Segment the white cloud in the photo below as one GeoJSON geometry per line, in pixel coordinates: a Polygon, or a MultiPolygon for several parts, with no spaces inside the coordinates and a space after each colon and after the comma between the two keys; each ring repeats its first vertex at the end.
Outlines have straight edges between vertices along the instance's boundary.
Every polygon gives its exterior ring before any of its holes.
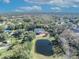
{"type": "Polygon", "coordinates": [[[60,12],[63,10],[59,7],[52,7],[51,9],[53,10],[51,11],[60,12]]]}
{"type": "Polygon", "coordinates": [[[43,4],[49,4],[59,6],[63,7],[61,6],[66,7],[73,7],[74,5],[78,5],[79,7],[79,0],[25,0],[23,1],[32,3],[43,4]]]}
{"type": "Polygon", "coordinates": [[[73,5],[74,6],[71,6],[75,8],[79,6],[77,5],[73,5]]]}
{"type": "Polygon", "coordinates": [[[3,2],[8,3],[6,4],[10,3],[10,0],[3,0],[3,2]]]}
{"type": "Polygon", "coordinates": [[[34,11],[41,11],[43,9],[39,6],[23,6],[18,8],[14,11],[22,11],[20,12],[25,11],[29,11],[27,12],[34,11]]]}
{"type": "Polygon", "coordinates": [[[79,4],[79,0],[53,0],[49,2],[51,3],[49,4],[52,4],[63,7],[73,7],[75,5],[79,5],[78,2],[79,4]]]}
{"type": "Polygon", "coordinates": [[[57,7],[53,7],[50,9],[55,10],[61,10],[61,8],[57,7]]]}
{"type": "Polygon", "coordinates": [[[7,4],[11,2],[11,0],[0,0],[0,2],[2,2],[7,3],[7,4]]]}
{"type": "Polygon", "coordinates": [[[13,11],[17,12],[23,12],[23,10],[17,9],[13,11]]]}
{"type": "Polygon", "coordinates": [[[29,7],[23,6],[25,7],[19,7],[19,9],[26,10],[41,10],[43,9],[39,6],[33,6],[29,7]]]}
{"type": "Polygon", "coordinates": [[[26,2],[34,3],[38,3],[42,4],[47,3],[52,0],[23,0],[26,2]]]}

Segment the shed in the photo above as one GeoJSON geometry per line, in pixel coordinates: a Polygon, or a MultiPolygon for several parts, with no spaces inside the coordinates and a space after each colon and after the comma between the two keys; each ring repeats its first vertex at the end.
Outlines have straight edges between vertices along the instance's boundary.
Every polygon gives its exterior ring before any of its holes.
{"type": "Polygon", "coordinates": [[[36,43],[35,49],[37,50],[34,50],[38,53],[48,56],[52,55],[53,53],[52,45],[50,41],[48,40],[43,39],[45,40],[43,40],[42,38],[41,40],[37,40],[36,43]]]}

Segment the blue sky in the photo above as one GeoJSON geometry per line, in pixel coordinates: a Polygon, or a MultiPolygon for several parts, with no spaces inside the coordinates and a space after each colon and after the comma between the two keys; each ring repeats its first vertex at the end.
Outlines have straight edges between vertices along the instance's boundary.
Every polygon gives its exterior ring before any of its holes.
{"type": "Polygon", "coordinates": [[[0,12],[70,12],[79,13],[79,0],[0,0],[0,12]]]}

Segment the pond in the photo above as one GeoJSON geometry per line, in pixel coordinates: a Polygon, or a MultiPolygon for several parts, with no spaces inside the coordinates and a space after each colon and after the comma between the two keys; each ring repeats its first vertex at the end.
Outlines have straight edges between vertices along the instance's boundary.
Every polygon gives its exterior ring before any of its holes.
{"type": "Polygon", "coordinates": [[[51,56],[53,53],[52,45],[50,41],[49,40],[45,40],[41,39],[42,40],[37,40],[36,43],[36,47],[35,45],[36,52],[47,56],[51,56]]]}

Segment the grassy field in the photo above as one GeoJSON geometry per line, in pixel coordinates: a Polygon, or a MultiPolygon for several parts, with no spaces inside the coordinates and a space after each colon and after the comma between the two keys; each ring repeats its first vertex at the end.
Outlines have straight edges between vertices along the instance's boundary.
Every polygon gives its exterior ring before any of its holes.
{"type": "Polygon", "coordinates": [[[49,36],[45,37],[40,36],[36,36],[36,37],[32,42],[32,50],[31,51],[32,59],[64,59],[64,57],[62,56],[53,56],[55,55],[50,56],[46,56],[35,52],[35,44],[37,40],[48,39],[49,39],[49,36]]]}

